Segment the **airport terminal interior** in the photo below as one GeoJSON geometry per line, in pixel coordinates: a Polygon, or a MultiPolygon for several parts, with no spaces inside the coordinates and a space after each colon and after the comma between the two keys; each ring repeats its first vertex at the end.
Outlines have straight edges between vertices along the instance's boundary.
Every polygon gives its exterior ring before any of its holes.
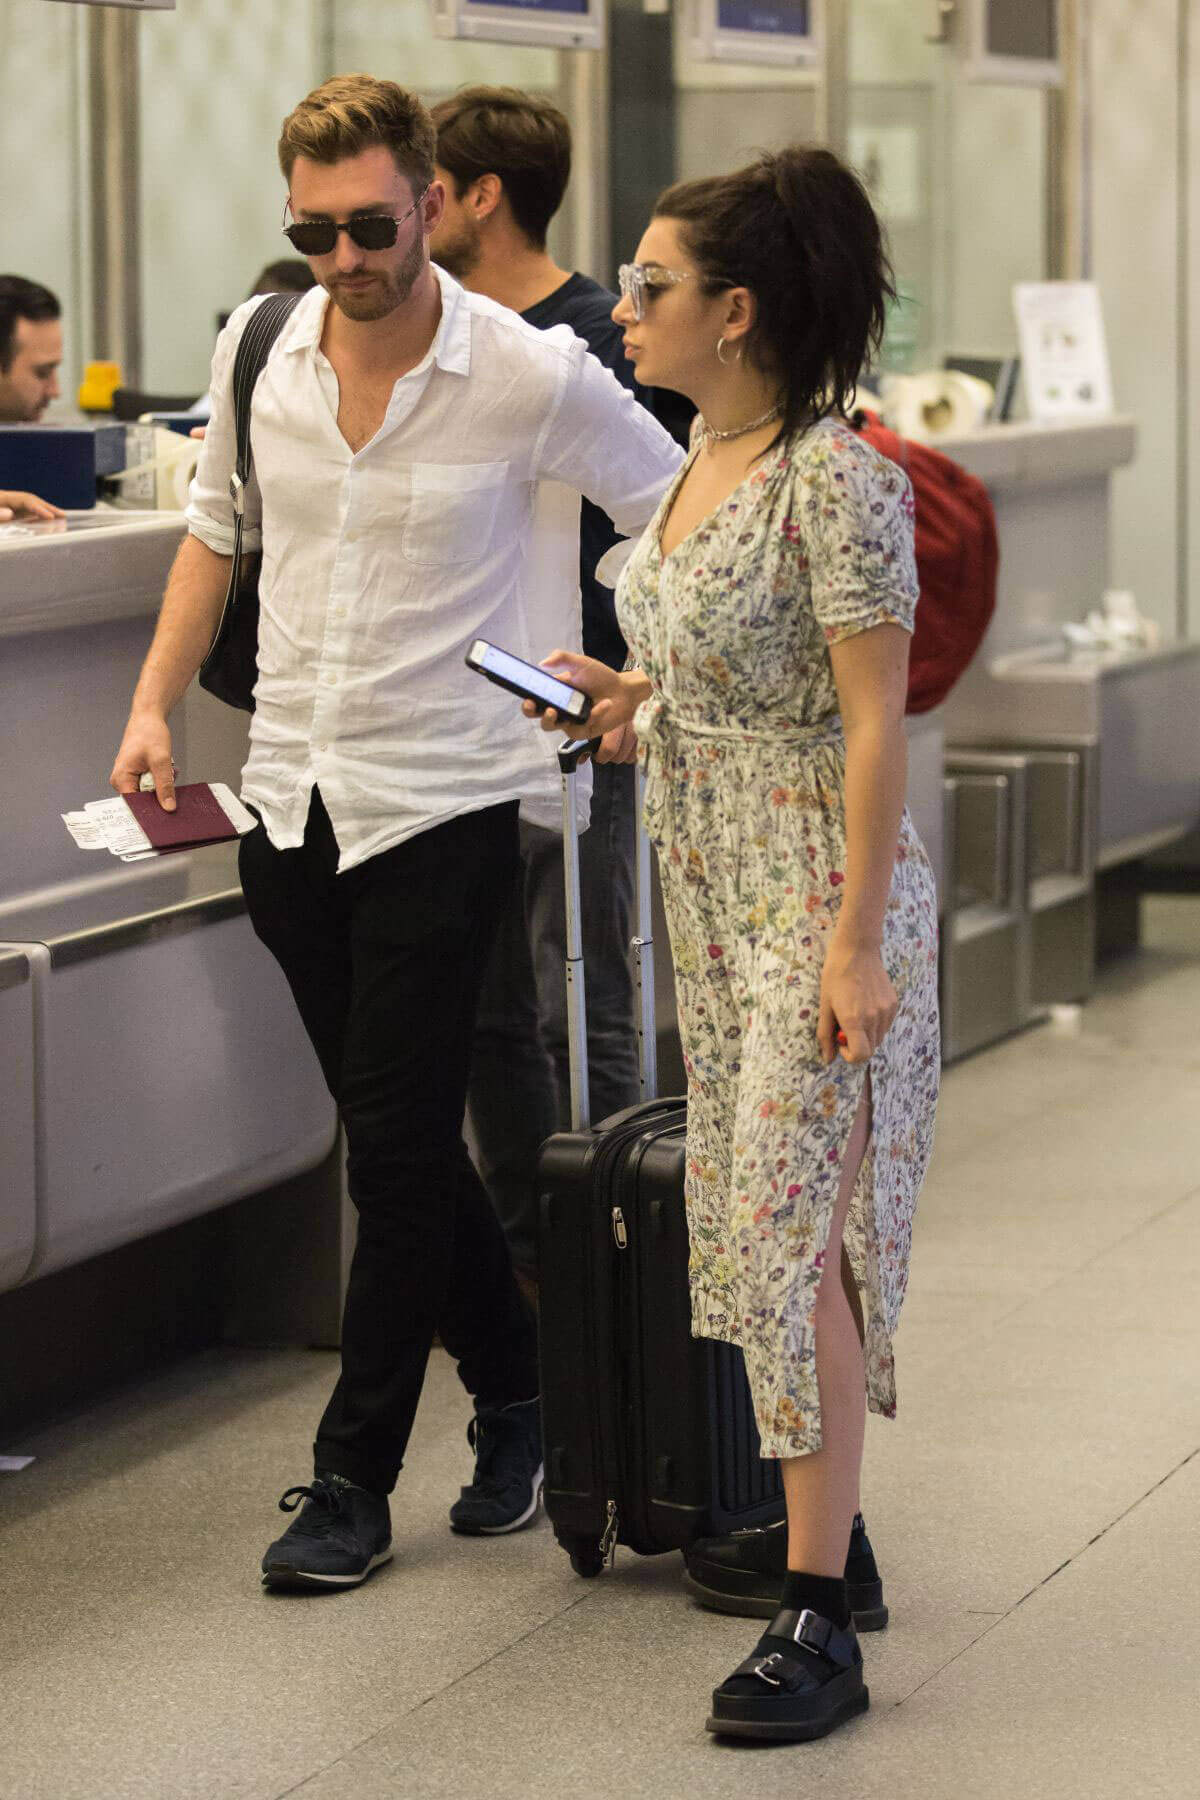
{"type": "MultiPolygon", "coordinates": [[[[1193,1549],[1200,1488],[1200,6],[1185,0],[347,0],[0,0],[0,1116],[0,1800],[729,1800],[759,1791],[917,1800],[1181,1800],[1200,1791],[1200,1566],[1193,1549]],[[879,346],[860,373],[853,418],[913,480],[920,593],[907,699],[907,805],[936,883],[942,1088],[896,1341],[897,1418],[868,1417],[862,1500],[889,1617],[861,1638],[870,1707],[819,1742],[759,1742],[704,1730],[710,1697],[766,1626],[698,1602],[680,1501],[672,1546],[639,1554],[626,1496],[580,1536],[578,1468],[545,1423],[545,1496],[518,1530],[450,1531],[483,1427],[438,1338],[390,1509],[395,1553],[360,1586],[297,1592],[259,1578],[283,1491],[310,1480],[312,1429],[336,1379],[356,1230],[344,1128],[279,967],[251,928],[238,870],[250,716],[192,684],[170,718],[180,781],[210,783],[222,827],[160,855],[148,812],[111,793],[108,777],[186,520],[218,331],[290,256],[276,143],[284,116],[330,76],[361,70],[437,105],[480,83],[553,102],[571,126],[572,173],[547,237],[553,265],[622,292],[659,192],[797,143],[825,145],[856,171],[882,225],[896,280],[879,346]]],[[[596,1292],[626,1296],[590,1337],[614,1390],[596,1401],[595,1456],[623,1433],[610,1492],[677,1479],[632,1400],[638,1352],[619,1207],[586,1252],[596,1292]]],[[[685,1093],[666,881],[648,858],[628,1035],[642,1034],[642,1097],[685,1093]]],[[[541,1306],[543,1386],[569,1306],[513,1241],[524,1294],[541,1306]]],[[[722,1376],[657,1397],[724,1443],[722,1376]]],[[[741,1372],[679,1329],[678,1368],[741,1372]]],[[[593,1403],[587,1361],[575,1364],[580,1418],[593,1403]]],[[[474,1119],[466,1147],[489,1180],[474,1119]]]]}

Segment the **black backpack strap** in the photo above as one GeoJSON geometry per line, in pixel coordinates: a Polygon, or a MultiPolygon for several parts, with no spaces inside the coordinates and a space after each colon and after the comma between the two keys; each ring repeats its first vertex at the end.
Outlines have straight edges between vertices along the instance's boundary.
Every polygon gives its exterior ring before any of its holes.
{"type": "Polygon", "coordinates": [[[267,362],[272,345],[295,307],[303,296],[298,294],[268,295],[249,317],[237,348],[233,373],[233,391],[236,437],[236,465],[230,480],[230,492],[239,521],[243,511],[245,486],[249,478],[251,460],[250,431],[252,402],[255,385],[267,362]]]}

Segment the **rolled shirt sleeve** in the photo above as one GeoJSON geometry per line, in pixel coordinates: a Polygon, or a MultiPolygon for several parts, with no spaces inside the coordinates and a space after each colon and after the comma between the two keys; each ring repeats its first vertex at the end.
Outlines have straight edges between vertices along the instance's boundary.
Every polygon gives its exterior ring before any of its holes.
{"type": "MultiPolygon", "coordinates": [[[[263,297],[258,296],[238,307],[219,336],[212,357],[210,388],[212,407],[185,515],[188,531],[219,555],[231,556],[234,548],[234,511],[229,484],[236,465],[236,431],[232,387],[235,353],[250,315],[263,297]]],[[[250,552],[261,548],[261,498],[253,469],[244,496],[243,550],[250,552]]]]}
{"type": "Polygon", "coordinates": [[[566,352],[565,373],[557,402],[535,452],[535,474],[572,485],[609,516],[617,530],[627,537],[640,533],[651,518],[685,456],[680,446],[623,384],[590,353],[585,344],[565,327],[555,327],[546,337],[560,337],[566,352]]]}

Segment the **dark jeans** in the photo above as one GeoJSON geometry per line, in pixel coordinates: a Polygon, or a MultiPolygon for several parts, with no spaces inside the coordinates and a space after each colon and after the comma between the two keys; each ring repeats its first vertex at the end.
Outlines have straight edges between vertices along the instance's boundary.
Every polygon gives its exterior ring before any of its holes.
{"type": "MultiPolygon", "coordinates": [[[[527,825],[521,827],[521,865],[510,887],[480,999],[469,1086],[469,1111],[480,1173],[503,1225],[516,1265],[532,1272],[537,1262],[537,1152],[547,1136],[569,1124],[570,1103],[565,958],[566,931],[562,840],[558,833],[527,825]]],[[[629,948],[634,910],[634,767],[609,764],[595,767],[591,822],[580,841],[582,916],[587,1009],[591,1116],[596,1121],[637,1102],[639,1089],[629,948]]]]}
{"type": "Polygon", "coordinates": [[[462,1129],[475,1008],[502,901],[518,859],[516,803],[485,809],[437,825],[344,874],[336,875],[337,847],[325,807],[314,789],[302,848],[277,851],[261,826],[241,841],[240,870],[252,927],[280,962],[339,1109],[347,1137],[349,1193],[358,1213],[358,1234],[344,1311],[341,1376],[318,1428],[315,1464],[379,1493],[391,1492],[407,1446],[434,1331],[457,1362],[464,1385],[479,1401],[502,1406],[537,1394],[536,1323],[515,1282],[506,1240],[463,1144],[462,1129]]]}

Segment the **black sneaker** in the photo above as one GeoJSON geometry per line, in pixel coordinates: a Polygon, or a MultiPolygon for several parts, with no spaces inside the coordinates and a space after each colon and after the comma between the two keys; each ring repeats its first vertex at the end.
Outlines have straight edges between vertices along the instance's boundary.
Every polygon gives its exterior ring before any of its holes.
{"type": "Polygon", "coordinates": [[[325,1591],[358,1585],[377,1567],[393,1558],[388,1500],[335,1475],[322,1474],[315,1476],[310,1486],[290,1487],[279,1500],[280,1511],[293,1512],[303,1499],[303,1508],[284,1534],[269,1547],[261,1564],[263,1585],[272,1589],[312,1589],[325,1591]]]}
{"type": "MultiPolygon", "coordinates": [[[[685,1587],[708,1609],[744,1616],[770,1618],[777,1612],[786,1569],[787,1536],[786,1521],[774,1526],[738,1532],[726,1537],[699,1540],[686,1550],[685,1587]]],[[[857,1631],[879,1631],[887,1625],[889,1614],[870,1541],[861,1514],[853,1522],[845,1573],[849,1602],[857,1631]]]]}
{"type": "Polygon", "coordinates": [[[720,1735],[795,1742],[822,1738],[844,1722],[868,1709],[869,1693],[864,1681],[862,1659],[853,1625],[844,1630],[810,1610],[783,1610],[777,1612],[755,1651],[714,1691],[712,1712],[705,1723],[708,1731],[720,1735]]]}
{"type": "Polygon", "coordinates": [[[449,1511],[452,1530],[465,1535],[500,1535],[520,1529],[534,1521],[542,1497],[543,1469],[539,1399],[500,1408],[480,1406],[468,1427],[467,1438],[476,1456],[475,1476],[449,1511]]]}

